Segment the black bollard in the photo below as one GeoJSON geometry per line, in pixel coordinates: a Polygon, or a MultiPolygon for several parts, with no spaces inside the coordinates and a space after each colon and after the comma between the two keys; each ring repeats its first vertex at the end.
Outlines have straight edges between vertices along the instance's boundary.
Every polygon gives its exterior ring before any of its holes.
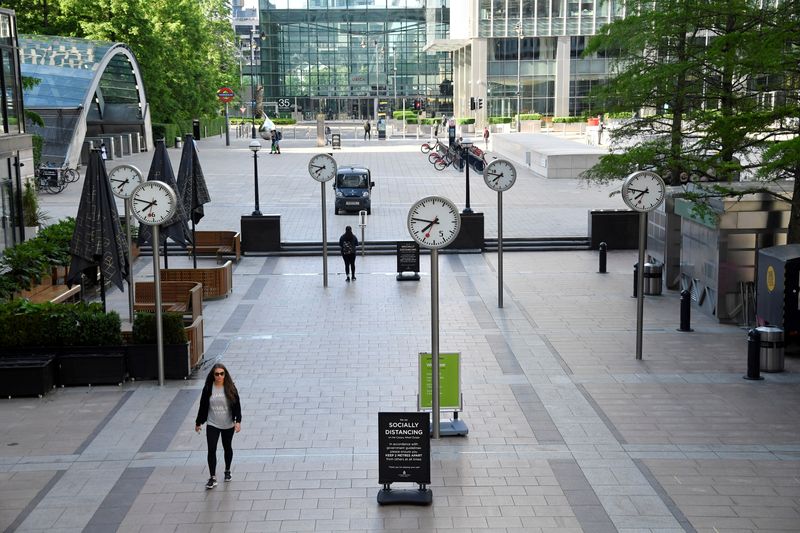
{"type": "Polygon", "coordinates": [[[763,380],[764,378],[760,376],[760,334],[756,328],[748,330],[747,374],[743,379],[752,380],[763,380]]]}
{"type": "Polygon", "coordinates": [[[632,297],[637,299],[638,293],[638,271],[639,265],[637,262],[634,266],[633,279],[633,293],[632,297]]]}
{"type": "Polygon", "coordinates": [[[687,332],[692,332],[693,330],[690,325],[691,301],[690,292],[685,289],[680,292],[680,326],[678,331],[687,332]]]}
{"type": "Polygon", "coordinates": [[[599,273],[607,273],[607,245],[604,241],[599,244],[599,273]]]}

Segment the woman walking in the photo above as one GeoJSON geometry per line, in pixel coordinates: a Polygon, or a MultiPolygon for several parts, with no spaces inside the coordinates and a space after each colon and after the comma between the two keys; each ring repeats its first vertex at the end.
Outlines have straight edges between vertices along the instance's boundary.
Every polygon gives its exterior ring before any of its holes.
{"type": "Polygon", "coordinates": [[[224,481],[228,483],[231,479],[230,469],[233,456],[232,441],[234,432],[238,433],[241,429],[241,409],[239,395],[232,378],[223,364],[218,363],[213,366],[206,379],[205,385],[201,394],[200,404],[196,420],[195,431],[200,433],[202,423],[206,423],[206,432],[208,448],[208,462],[210,477],[206,485],[206,489],[212,489],[217,485],[216,474],[217,459],[216,454],[217,444],[221,436],[224,452],[225,469],[224,474],[224,481]]]}
{"type": "Polygon", "coordinates": [[[356,251],[358,244],[358,240],[352,231],[352,226],[346,226],[345,233],[340,236],[339,243],[342,257],[344,261],[346,274],[346,281],[350,282],[352,273],[352,280],[355,281],[356,277],[355,267],[356,251]]]}

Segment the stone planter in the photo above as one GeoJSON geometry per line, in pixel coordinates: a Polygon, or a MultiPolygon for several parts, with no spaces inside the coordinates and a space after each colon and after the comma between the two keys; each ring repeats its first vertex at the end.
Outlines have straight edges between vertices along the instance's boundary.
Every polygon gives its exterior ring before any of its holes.
{"type": "MultiPolygon", "coordinates": [[[[128,374],[131,379],[158,379],[158,359],[157,348],[155,344],[147,345],[134,345],[128,345],[127,356],[127,364],[128,374]]],[[[191,373],[190,343],[164,346],[164,374],[166,379],[187,379],[191,373]]]]}

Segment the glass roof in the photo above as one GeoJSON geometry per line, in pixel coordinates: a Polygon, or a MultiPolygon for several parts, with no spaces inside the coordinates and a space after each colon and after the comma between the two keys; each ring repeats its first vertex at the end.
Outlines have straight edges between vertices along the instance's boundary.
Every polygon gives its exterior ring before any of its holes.
{"type": "MultiPolygon", "coordinates": [[[[122,49],[118,43],[63,37],[20,35],[19,40],[22,75],[39,79],[39,84],[24,91],[24,103],[27,108],[76,108],[84,103],[89,89],[103,58],[114,48],[122,49]]],[[[100,77],[99,92],[106,103],[138,103],[138,96],[133,68],[128,58],[122,53],[114,56],[100,77]]]]}

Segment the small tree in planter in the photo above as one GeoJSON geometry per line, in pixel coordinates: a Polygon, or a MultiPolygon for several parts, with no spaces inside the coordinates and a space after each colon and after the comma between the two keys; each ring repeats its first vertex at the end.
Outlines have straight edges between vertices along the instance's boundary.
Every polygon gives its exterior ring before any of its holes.
{"type": "Polygon", "coordinates": [[[23,217],[24,221],[25,235],[26,240],[34,238],[38,232],[40,226],[49,218],[46,213],[39,208],[38,196],[32,181],[26,181],[22,198],[23,217]]]}
{"type": "MultiPolygon", "coordinates": [[[[154,313],[139,312],[136,316],[133,326],[131,343],[128,347],[128,371],[131,379],[158,379],[158,354],[156,342],[156,322],[154,313]]],[[[189,343],[184,327],[182,314],[164,312],[162,316],[162,320],[164,351],[164,374],[167,379],[186,379],[191,373],[189,343]]]]}

